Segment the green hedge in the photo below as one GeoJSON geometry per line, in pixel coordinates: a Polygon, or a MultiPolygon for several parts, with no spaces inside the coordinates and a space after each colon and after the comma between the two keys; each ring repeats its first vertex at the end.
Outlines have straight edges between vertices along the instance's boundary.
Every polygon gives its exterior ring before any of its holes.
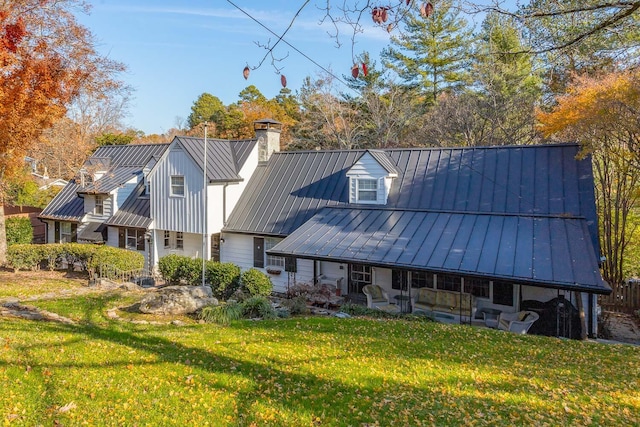
{"type": "Polygon", "coordinates": [[[33,239],[33,229],[29,218],[19,217],[14,217],[6,219],[6,233],[7,245],[10,246],[17,244],[30,244],[33,239]]]}
{"type": "Polygon", "coordinates": [[[144,256],[138,252],[107,246],[99,246],[87,244],[71,243],[64,244],[24,245],[13,245],[7,249],[7,262],[10,267],[19,270],[37,270],[42,265],[52,269],[64,261],[71,267],[75,263],[79,263],[91,274],[102,265],[106,265],[124,271],[140,269],[144,267],[144,256]]]}
{"type": "MultiPolygon", "coordinates": [[[[178,284],[199,285],[202,283],[202,259],[172,254],[159,258],[158,267],[163,277],[168,283],[176,285],[178,284]]],[[[214,261],[207,261],[205,265],[205,283],[211,285],[215,298],[226,300],[239,288],[240,268],[233,264],[229,263],[222,263],[214,261]]]]}
{"type": "Polygon", "coordinates": [[[242,273],[241,278],[241,283],[242,289],[252,296],[267,296],[271,294],[273,288],[273,284],[268,276],[262,272],[254,268],[252,268],[242,273]]]}

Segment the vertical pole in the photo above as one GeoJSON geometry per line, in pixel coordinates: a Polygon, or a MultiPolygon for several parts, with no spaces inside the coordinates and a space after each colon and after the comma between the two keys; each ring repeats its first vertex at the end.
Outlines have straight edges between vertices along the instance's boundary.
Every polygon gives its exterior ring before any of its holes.
{"type": "Polygon", "coordinates": [[[207,240],[207,192],[208,188],[207,171],[207,128],[208,122],[204,121],[204,145],[203,168],[203,214],[202,259],[202,286],[205,286],[206,258],[207,240]]]}

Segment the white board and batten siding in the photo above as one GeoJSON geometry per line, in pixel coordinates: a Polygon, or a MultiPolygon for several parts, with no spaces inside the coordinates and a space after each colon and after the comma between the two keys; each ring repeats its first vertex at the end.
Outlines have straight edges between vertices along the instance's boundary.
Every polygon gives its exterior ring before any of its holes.
{"type": "MultiPolygon", "coordinates": [[[[221,262],[229,262],[239,266],[243,271],[254,268],[253,263],[253,241],[254,237],[263,237],[265,236],[239,234],[235,233],[223,233],[222,237],[224,241],[221,245],[221,262]]],[[[313,260],[297,259],[297,271],[295,274],[295,283],[309,283],[313,281],[313,260]]],[[[269,276],[274,284],[273,291],[283,293],[287,291],[288,279],[288,273],[284,271],[278,275],[271,275],[267,273],[265,268],[256,268],[269,276]]],[[[293,285],[292,281],[289,285],[293,285]]]]}
{"type": "Polygon", "coordinates": [[[202,167],[196,164],[190,156],[179,146],[175,145],[171,147],[166,156],[156,165],[148,178],[150,183],[151,191],[151,216],[154,220],[154,227],[161,230],[180,231],[187,233],[203,234],[203,182],[202,167]],[[171,196],[171,176],[183,176],[185,185],[184,196],[171,196]]]}

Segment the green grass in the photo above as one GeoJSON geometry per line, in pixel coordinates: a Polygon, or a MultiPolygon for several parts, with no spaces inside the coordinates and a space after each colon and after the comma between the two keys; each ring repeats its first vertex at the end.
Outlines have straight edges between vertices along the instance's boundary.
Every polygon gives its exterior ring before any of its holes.
{"type": "Polygon", "coordinates": [[[357,426],[370,425],[639,425],[640,417],[640,348],[516,335],[492,330],[426,322],[374,319],[296,318],[268,321],[237,321],[226,327],[193,322],[183,327],[142,325],[110,320],[104,314],[109,307],[131,304],[132,296],[113,293],[37,302],[38,306],[77,319],[78,325],[0,319],[0,419],[11,425],[145,425],[286,426],[323,425],[357,426]]]}

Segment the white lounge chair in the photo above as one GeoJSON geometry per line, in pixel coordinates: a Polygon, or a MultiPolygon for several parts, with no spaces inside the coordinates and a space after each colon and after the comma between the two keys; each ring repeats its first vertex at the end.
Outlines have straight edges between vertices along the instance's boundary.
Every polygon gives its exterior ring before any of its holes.
{"type": "Polygon", "coordinates": [[[382,288],[378,285],[370,284],[372,285],[365,285],[362,290],[367,298],[367,307],[377,309],[391,313],[399,313],[400,311],[399,307],[395,304],[391,304],[389,298],[388,293],[382,288]]]}
{"type": "Polygon", "coordinates": [[[526,334],[533,323],[539,319],[539,315],[532,311],[521,311],[514,313],[500,313],[498,320],[498,329],[504,330],[520,334],[526,334]]]}

